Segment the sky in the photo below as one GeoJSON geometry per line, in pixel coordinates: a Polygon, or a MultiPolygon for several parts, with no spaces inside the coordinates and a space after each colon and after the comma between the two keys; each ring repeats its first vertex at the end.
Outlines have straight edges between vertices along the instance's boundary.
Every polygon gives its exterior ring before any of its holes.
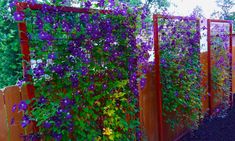
{"type": "MultiPolygon", "coordinates": [[[[210,16],[215,10],[218,11],[218,8],[216,4],[216,0],[169,0],[171,3],[171,5],[169,9],[169,12],[175,14],[173,15],[189,16],[191,12],[192,14],[193,9],[197,6],[201,7],[203,11],[203,15],[207,18],[210,18],[210,16]]],[[[231,10],[234,11],[235,11],[235,7],[231,10]]]]}

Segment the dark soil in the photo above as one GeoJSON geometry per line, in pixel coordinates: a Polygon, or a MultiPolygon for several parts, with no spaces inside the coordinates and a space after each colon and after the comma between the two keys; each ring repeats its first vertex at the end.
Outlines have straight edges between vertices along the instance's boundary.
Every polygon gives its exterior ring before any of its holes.
{"type": "Polygon", "coordinates": [[[208,119],[202,122],[200,126],[197,130],[193,131],[189,134],[185,136],[182,140],[183,141],[235,141],[235,106],[231,111],[231,109],[227,111],[227,115],[213,118],[208,119]]]}

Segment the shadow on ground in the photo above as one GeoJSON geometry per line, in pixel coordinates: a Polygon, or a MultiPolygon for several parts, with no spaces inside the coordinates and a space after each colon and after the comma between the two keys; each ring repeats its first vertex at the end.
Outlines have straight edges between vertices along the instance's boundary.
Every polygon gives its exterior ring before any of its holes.
{"type": "Polygon", "coordinates": [[[182,140],[183,141],[235,141],[235,106],[232,110],[228,110],[227,115],[228,116],[222,117],[217,117],[212,119],[208,119],[204,121],[201,125],[198,130],[196,130],[185,136],[182,140]]]}

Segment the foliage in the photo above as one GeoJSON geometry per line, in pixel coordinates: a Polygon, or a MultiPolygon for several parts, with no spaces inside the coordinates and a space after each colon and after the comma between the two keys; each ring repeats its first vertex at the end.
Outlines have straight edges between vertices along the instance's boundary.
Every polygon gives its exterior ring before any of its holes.
{"type": "Polygon", "coordinates": [[[167,121],[173,129],[177,123],[181,122],[185,123],[185,121],[197,121],[200,110],[202,105],[201,104],[202,90],[200,86],[201,78],[200,51],[200,30],[197,25],[197,20],[193,17],[187,17],[191,19],[191,20],[180,18],[173,19],[169,18],[159,18],[159,30],[160,52],[160,68],[162,89],[163,101],[163,106],[164,116],[171,114],[176,114],[176,116],[172,118],[169,115],[167,121]]]}
{"type": "Polygon", "coordinates": [[[16,84],[17,80],[21,78],[22,73],[21,75],[20,73],[22,69],[20,57],[20,48],[18,39],[18,35],[17,26],[13,19],[11,15],[11,12],[8,7],[9,7],[9,2],[4,0],[0,0],[0,50],[0,77],[0,88],[7,86],[16,84]]]}
{"type": "Polygon", "coordinates": [[[235,25],[235,12],[231,12],[225,19],[226,20],[231,20],[233,23],[233,31],[235,31],[235,27],[234,29],[235,25]]]}
{"type": "Polygon", "coordinates": [[[230,59],[231,55],[229,51],[229,24],[222,25],[217,23],[213,23],[212,25],[211,32],[212,36],[211,40],[212,64],[212,87],[213,91],[212,92],[215,96],[215,101],[212,102],[214,103],[218,103],[216,102],[221,101],[222,103],[223,110],[228,108],[229,106],[229,97],[231,92],[230,88],[231,88],[230,66],[230,59]]]}
{"type": "MultiPolygon", "coordinates": [[[[45,137],[48,141],[52,138],[59,140],[68,140],[69,137],[75,140],[139,140],[141,133],[139,127],[138,110],[138,89],[137,84],[139,80],[141,87],[143,87],[145,82],[143,65],[148,61],[148,50],[151,49],[151,42],[136,35],[145,31],[144,21],[147,13],[141,13],[141,9],[131,9],[123,5],[117,7],[115,2],[106,3],[102,0],[96,4],[92,4],[89,0],[82,4],[91,14],[67,12],[61,12],[53,5],[44,4],[42,10],[30,10],[28,7],[25,11],[25,15],[21,12],[15,12],[14,16],[20,23],[23,19],[27,25],[31,57],[31,69],[28,73],[32,76],[34,85],[36,89],[36,96],[30,101],[23,103],[30,104],[32,110],[27,110],[20,108],[17,110],[24,111],[25,114],[22,120],[22,126],[27,127],[31,122],[35,122],[40,131],[26,137],[26,138],[45,137]],[[92,7],[111,10],[108,14],[103,14],[96,10],[88,10],[92,7]]],[[[54,5],[61,5],[61,1],[55,1],[54,5]]]]}
{"type": "Polygon", "coordinates": [[[131,6],[139,6],[144,5],[147,9],[149,11],[153,11],[153,13],[160,12],[157,10],[164,10],[170,6],[170,2],[167,0],[147,0],[143,1],[139,0],[120,0],[120,2],[122,2],[126,3],[131,6]]]}
{"type": "Polygon", "coordinates": [[[228,17],[231,9],[232,9],[235,4],[233,0],[216,0],[216,2],[219,8],[220,7],[222,11],[222,16],[224,19],[228,17]]]}

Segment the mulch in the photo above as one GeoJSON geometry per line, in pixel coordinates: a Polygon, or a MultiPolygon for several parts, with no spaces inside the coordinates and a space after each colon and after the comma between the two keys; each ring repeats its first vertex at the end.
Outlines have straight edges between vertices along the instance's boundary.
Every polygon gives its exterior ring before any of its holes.
{"type": "Polygon", "coordinates": [[[232,108],[234,109],[229,109],[224,116],[222,116],[211,118],[204,120],[197,130],[193,131],[185,136],[182,140],[183,141],[235,141],[235,107],[232,108]]]}

